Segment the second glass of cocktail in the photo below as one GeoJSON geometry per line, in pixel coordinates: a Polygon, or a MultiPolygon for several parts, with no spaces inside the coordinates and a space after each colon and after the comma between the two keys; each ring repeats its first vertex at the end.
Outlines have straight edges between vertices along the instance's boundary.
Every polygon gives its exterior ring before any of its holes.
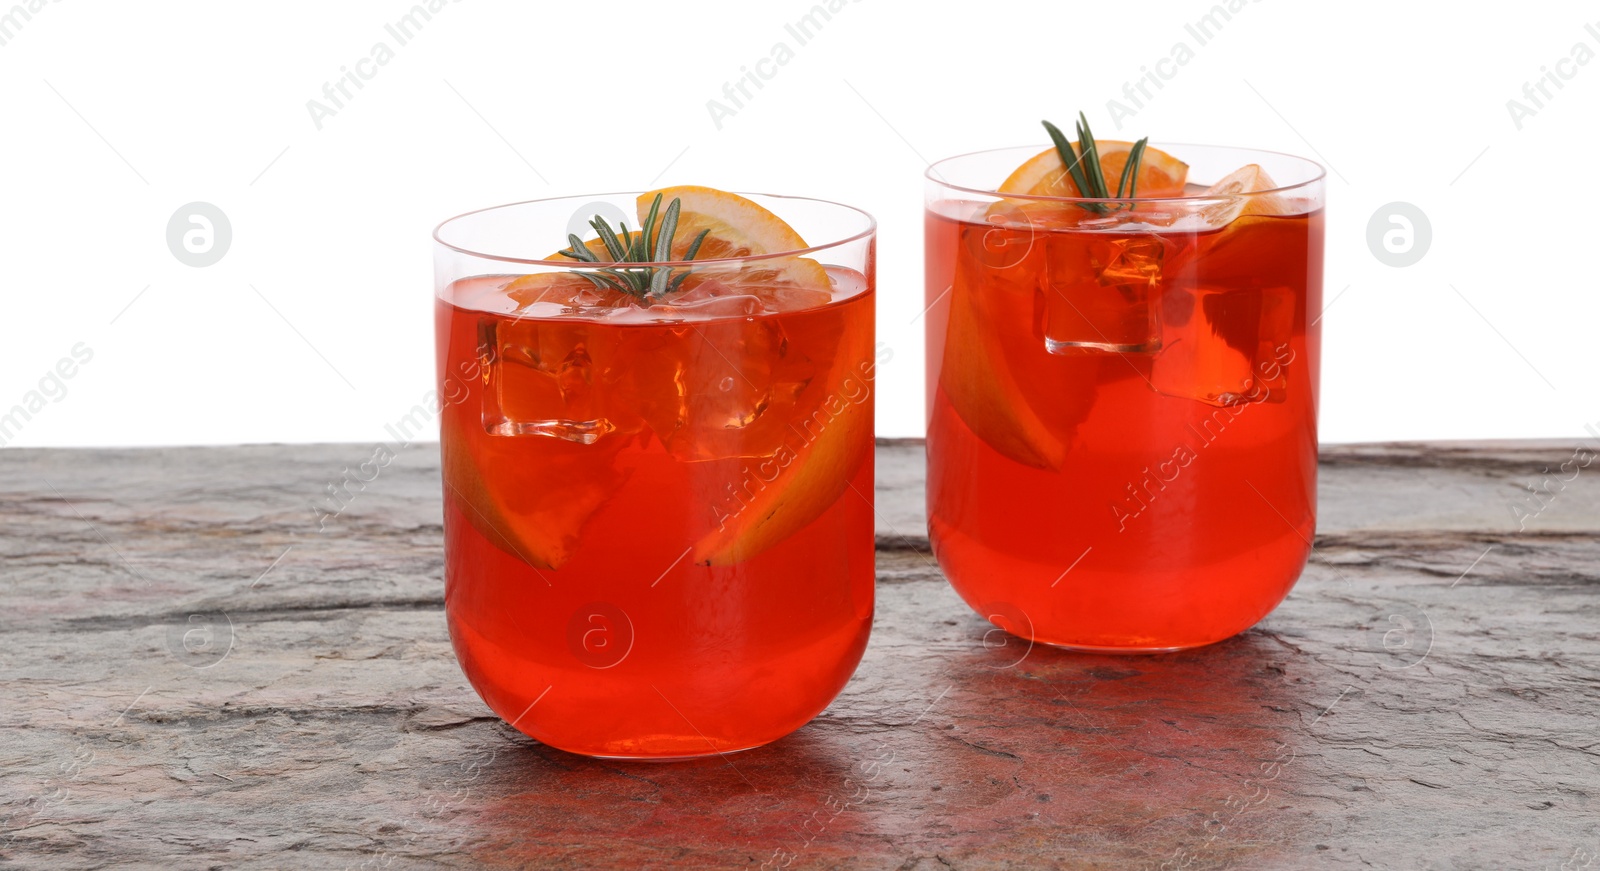
{"type": "Polygon", "coordinates": [[[564,750],[610,758],[671,758],[730,752],[769,742],[802,726],[831,702],[857,666],[868,637],[873,612],[873,220],[858,210],[822,201],[679,187],[638,194],[545,200],[485,210],[449,220],[436,231],[437,337],[445,494],[446,606],[451,638],[464,671],[489,706],[519,731],[564,750]]]}
{"type": "Polygon", "coordinates": [[[937,162],[928,171],[926,225],[928,523],[936,557],[953,586],[979,613],[1013,634],[1053,645],[1113,652],[1169,651],[1211,643],[1251,627],[1281,601],[1303,569],[1314,534],[1324,197],[1321,167],[1296,157],[1242,149],[1095,141],[1084,120],[1073,143],[1050,124],[1054,145],[983,152],[937,162]]]}

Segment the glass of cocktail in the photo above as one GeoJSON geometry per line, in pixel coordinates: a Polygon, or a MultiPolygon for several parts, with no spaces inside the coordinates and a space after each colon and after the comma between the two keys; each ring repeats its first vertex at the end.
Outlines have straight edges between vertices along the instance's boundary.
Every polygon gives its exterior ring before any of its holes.
{"type": "Polygon", "coordinates": [[[973,153],[935,163],[928,172],[926,210],[927,453],[930,539],[941,568],[966,602],[1003,629],[1042,643],[1091,650],[1131,652],[1189,648],[1229,637],[1256,623],[1282,600],[1304,567],[1314,533],[1324,185],[1321,166],[1293,156],[1235,148],[1096,141],[1083,120],[1075,143],[1049,124],[1054,145],[973,153]]]}
{"type": "Polygon", "coordinates": [[[540,742],[579,754],[621,758],[671,758],[730,752],[767,743],[802,726],[832,702],[863,654],[873,614],[873,511],[874,221],[857,209],[817,200],[679,187],[645,193],[544,200],[488,209],[451,219],[436,229],[436,313],[444,492],[446,608],[451,639],[465,674],[496,715],[540,742]]]}

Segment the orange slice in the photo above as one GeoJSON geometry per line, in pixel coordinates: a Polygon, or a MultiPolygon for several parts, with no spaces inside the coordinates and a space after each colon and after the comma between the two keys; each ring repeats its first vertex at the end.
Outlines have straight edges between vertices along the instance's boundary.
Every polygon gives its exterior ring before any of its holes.
{"type": "MultiPolygon", "coordinates": [[[[677,198],[680,202],[680,213],[670,259],[683,260],[694,238],[704,229],[710,232],[695,256],[697,260],[728,259],[798,250],[810,247],[795,230],[769,210],[744,197],[706,186],[686,185],[653,190],[639,195],[636,202],[638,225],[631,228],[635,234],[643,224],[657,195],[662,196],[657,222],[659,228],[660,214],[677,198]]],[[[583,244],[603,262],[612,262],[611,256],[603,241],[597,237],[583,244]]],[[[561,261],[574,259],[558,250],[545,259],[561,261]]]]}
{"type": "Polygon", "coordinates": [[[640,194],[636,204],[640,222],[644,221],[656,196],[662,196],[662,210],[674,199],[680,200],[680,216],[673,247],[673,259],[680,259],[694,237],[702,230],[711,230],[696,259],[720,259],[798,250],[809,247],[801,236],[775,214],[749,199],[710,187],[689,185],[665,188],[640,194]]]}
{"type": "MultiPolygon", "coordinates": [[[[641,227],[658,193],[664,208],[676,198],[680,201],[680,213],[670,258],[683,261],[693,240],[703,231],[708,231],[694,260],[728,259],[806,249],[808,244],[792,227],[767,209],[744,197],[704,186],[679,186],[642,193],[636,203],[641,227]]],[[[678,304],[707,297],[735,293],[758,296],[780,308],[806,307],[826,303],[833,287],[822,265],[810,258],[795,257],[758,261],[730,271],[691,273],[680,294],[667,301],[678,304]],[[691,291],[709,278],[716,283],[697,294],[691,291]]],[[[563,283],[538,275],[528,275],[508,285],[506,292],[525,306],[531,301],[551,301],[550,296],[566,291],[563,283]]],[[[583,243],[601,264],[615,262],[603,241],[597,237],[583,243]]],[[[561,261],[575,260],[561,250],[547,255],[546,260],[561,261]]]]}
{"type": "Polygon", "coordinates": [[[1277,185],[1258,164],[1249,164],[1231,173],[1206,189],[1203,196],[1229,198],[1222,202],[1205,206],[1200,210],[1203,217],[1212,225],[1224,225],[1243,215],[1272,215],[1291,214],[1294,210],[1288,199],[1278,194],[1247,195],[1275,189],[1277,185]]]}
{"type": "Polygon", "coordinates": [[[729,565],[744,561],[787,539],[822,514],[843,495],[863,462],[871,462],[874,422],[871,402],[851,400],[863,395],[847,386],[852,378],[859,383],[868,379],[873,353],[871,321],[859,319],[847,325],[828,373],[808,384],[795,403],[796,409],[809,410],[809,416],[800,420],[821,422],[812,440],[796,451],[780,447],[778,477],[694,546],[693,561],[707,565],[729,565]]]}
{"type": "MultiPolygon", "coordinates": [[[[1021,292],[1009,292],[997,281],[978,286],[958,269],[950,291],[951,301],[939,382],[962,419],[975,434],[996,451],[1021,464],[1040,469],[1059,470],[1065,458],[1067,446],[1024,401],[1022,391],[1007,367],[1004,349],[994,346],[1004,333],[1025,334],[1025,324],[1014,331],[1001,330],[994,320],[1015,317],[1015,312],[1031,312],[1031,299],[1017,299],[1021,292]]],[[[1013,267],[1026,274],[1030,266],[1026,263],[1013,267]]]]}
{"type": "MultiPolygon", "coordinates": [[[[1055,148],[1051,146],[1019,166],[999,187],[998,192],[1036,196],[1083,197],[1055,148]]],[[[1173,197],[1183,195],[1188,169],[1188,165],[1161,150],[1146,146],[1136,178],[1135,193],[1138,197],[1173,197]]],[[[1134,143],[1122,141],[1096,139],[1096,145],[1100,158],[1100,168],[1109,185],[1113,187],[1120,178],[1134,143]]]]}
{"type": "MultiPolygon", "coordinates": [[[[680,200],[680,214],[672,250],[673,260],[682,259],[693,239],[703,230],[710,231],[694,259],[701,260],[733,258],[801,250],[809,247],[804,239],[789,225],[770,211],[747,198],[705,186],[677,186],[646,192],[638,197],[636,206],[641,223],[658,193],[662,196],[662,210],[675,198],[680,200]]],[[[793,257],[752,264],[744,272],[773,271],[773,280],[805,287],[828,288],[830,284],[823,266],[811,258],[793,257]]]]}
{"type": "Polygon", "coordinates": [[[492,543],[539,569],[559,569],[577,548],[581,528],[622,484],[623,474],[615,469],[614,460],[624,441],[615,437],[594,445],[582,445],[534,436],[486,442],[461,435],[443,440],[443,461],[448,499],[455,498],[467,520],[492,543]],[[492,469],[493,484],[479,470],[492,469]]]}
{"type": "Polygon", "coordinates": [[[781,542],[818,517],[844,493],[862,462],[871,461],[873,420],[871,405],[846,402],[843,412],[833,418],[814,444],[793,461],[800,465],[791,473],[793,477],[782,487],[770,487],[758,493],[736,520],[704,537],[694,548],[694,561],[706,565],[729,565],[744,561],[781,542]]]}

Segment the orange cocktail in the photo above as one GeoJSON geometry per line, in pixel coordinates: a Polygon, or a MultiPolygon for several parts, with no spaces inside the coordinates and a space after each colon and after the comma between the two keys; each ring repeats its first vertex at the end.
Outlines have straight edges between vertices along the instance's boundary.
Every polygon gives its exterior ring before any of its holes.
{"type": "MultiPolygon", "coordinates": [[[[1139,193],[1116,202],[1087,202],[1047,151],[1030,170],[1027,148],[953,158],[930,169],[927,233],[929,529],[937,559],[956,589],[981,614],[1011,632],[1050,644],[1111,651],[1154,651],[1198,646],[1228,637],[1254,624],[1283,598],[1303,568],[1314,532],[1323,221],[1320,169],[1310,162],[1259,152],[1172,146],[1172,155],[1147,149],[1139,193]]],[[[1101,142],[1098,155],[1114,186],[1130,144],[1101,142]]]]}
{"type": "Polygon", "coordinates": [[[870,217],[832,204],[768,198],[764,204],[699,187],[663,191],[683,203],[670,251],[646,252],[681,266],[623,266],[592,238],[595,259],[549,258],[522,275],[465,245],[478,222],[524,219],[535,225],[557,210],[560,228],[576,202],[505,207],[520,214],[477,213],[444,226],[437,314],[445,488],[446,594],[451,637],[466,674],[496,714],[538,740],[578,753],[623,757],[681,757],[743,749],[800,728],[832,700],[853,672],[867,640],[873,608],[872,391],[874,344],[870,217]],[[775,256],[807,247],[751,209],[790,208],[848,240],[803,255],[775,256]],[[708,232],[698,252],[684,249],[700,229],[708,232]]]}

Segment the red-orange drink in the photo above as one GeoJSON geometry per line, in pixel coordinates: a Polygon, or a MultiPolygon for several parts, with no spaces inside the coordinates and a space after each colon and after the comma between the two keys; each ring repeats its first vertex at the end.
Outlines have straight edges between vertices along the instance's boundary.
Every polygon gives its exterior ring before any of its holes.
{"type": "Polygon", "coordinates": [[[445,486],[446,602],[451,638],[464,671],[492,710],[527,735],[562,749],[596,756],[666,758],[727,752],[766,743],[798,728],[826,707],[850,677],[865,647],[873,613],[872,404],[874,295],[866,273],[839,265],[813,270],[822,287],[801,287],[745,264],[697,266],[682,295],[642,305],[578,284],[577,298],[518,300],[516,274],[473,274],[445,283],[436,302],[445,486]]]}
{"type": "MultiPolygon", "coordinates": [[[[1306,179],[1297,189],[1232,198],[1150,201],[1104,215],[1070,202],[988,195],[941,182],[932,184],[926,222],[929,520],[934,553],[953,586],[979,613],[1012,633],[1050,644],[1109,651],[1156,651],[1205,645],[1244,630],[1277,606],[1301,573],[1314,531],[1323,221],[1320,172],[1283,157],[1275,175],[1306,179]]],[[[1267,159],[1257,153],[1228,157],[1173,149],[1179,158],[1232,166],[1267,159]]],[[[937,164],[929,178],[960,175],[975,155],[937,164]]]]}

